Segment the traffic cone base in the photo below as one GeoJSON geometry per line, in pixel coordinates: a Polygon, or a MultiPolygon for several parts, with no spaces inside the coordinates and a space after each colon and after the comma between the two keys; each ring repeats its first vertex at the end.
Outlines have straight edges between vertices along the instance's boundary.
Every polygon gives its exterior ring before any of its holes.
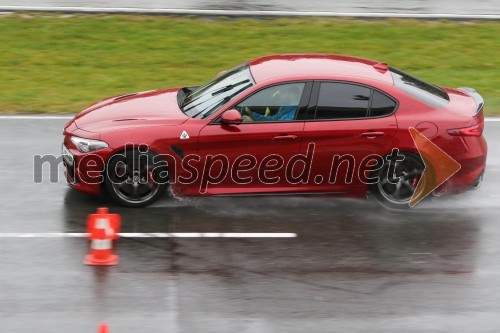
{"type": "Polygon", "coordinates": [[[117,265],[119,261],[119,257],[118,256],[114,254],[108,255],[108,257],[103,259],[96,258],[96,256],[92,254],[89,254],[85,256],[84,260],[84,264],[88,265],[101,266],[106,266],[117,265]]]}

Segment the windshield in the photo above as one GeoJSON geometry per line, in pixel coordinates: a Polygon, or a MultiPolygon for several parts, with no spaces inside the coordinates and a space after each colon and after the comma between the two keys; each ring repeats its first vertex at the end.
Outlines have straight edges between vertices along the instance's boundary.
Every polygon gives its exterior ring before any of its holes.
{"type": "Polygon", "coordinates": [[[394,81],[394,85],[401,90],[411,95],[425,103],[434,107],[441,108],[445,107],[449,101],[449,96],[443,89],[435,85],[430,84],[392,67],[389,67],[394,81]]]}
{"type": "Polygon", "coordinates": [[[215,112],[234,97],[250,87],[254,84],[250,71],[247,65],[242,65],[231,70],[216,78],[189,94],[182,103],[182,111],[191,118],[206,118],[215,112]]]}

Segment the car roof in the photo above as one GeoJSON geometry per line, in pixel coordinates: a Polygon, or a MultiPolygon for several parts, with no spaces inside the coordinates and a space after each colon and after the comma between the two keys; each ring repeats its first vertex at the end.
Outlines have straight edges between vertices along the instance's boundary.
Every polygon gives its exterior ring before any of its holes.
{"type": "Polygon", "coordinates": [[[310,54],[289,54],[273,55],[257,58],[249,61],[248,63],[253,77],[256,82],[266,81],[270,79],[309,75],[313,77],[329,75],[336,76],[347,76],[373,79],[393,84],[393,79],[388,69],[384,71],[383,68],[387,68],[387,65],[373,60],[350,56],[329,54],[310,54]]]}

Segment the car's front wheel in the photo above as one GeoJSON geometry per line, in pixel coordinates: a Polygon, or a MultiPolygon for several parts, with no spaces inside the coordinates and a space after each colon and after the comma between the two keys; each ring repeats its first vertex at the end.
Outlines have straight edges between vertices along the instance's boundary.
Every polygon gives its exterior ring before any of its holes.
{"type": "Polygon", "coordinates": [[[106,173],[106,189],[113,200],[124,206],[137,208],[147,206],[158,200],[164,193],[168,186],[168,169],[167,165],[161,156],[150,153],[142,153],[138,151],[127,151],[125,152],[116,154],[111,157],[107,166],[106,173]]]}

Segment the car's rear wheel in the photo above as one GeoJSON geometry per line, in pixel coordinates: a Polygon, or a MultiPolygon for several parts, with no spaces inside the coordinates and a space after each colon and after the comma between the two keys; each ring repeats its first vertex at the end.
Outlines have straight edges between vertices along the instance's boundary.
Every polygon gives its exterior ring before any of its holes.
{"type": "Polygon", "coordinates": [[[405,159],[396,163],[394,167],[394,175],[389,174],[389,163],[385,163],[383,167],[376,173],[380,180],[376,183],[371,185],[371,191],[379,203],[388,208],[397,209],[402,209],[409,208],[409,202],[414,194],[418,183],[425,180],[422,176],[425,166],[421,157],[417,154],[407,152],[403,153],[405,159]]]}
{"type": "Polygon", "coordinates": [[[142,153],[138,151],[129,151],[117,154],[111,157],[107,166],[106,173],[106,189],[113,200],[126,207],[145,207],[157,201],[165,192],[168,186],[168,168],[166,163],[160,156],[150,153],[142,153]]]}

